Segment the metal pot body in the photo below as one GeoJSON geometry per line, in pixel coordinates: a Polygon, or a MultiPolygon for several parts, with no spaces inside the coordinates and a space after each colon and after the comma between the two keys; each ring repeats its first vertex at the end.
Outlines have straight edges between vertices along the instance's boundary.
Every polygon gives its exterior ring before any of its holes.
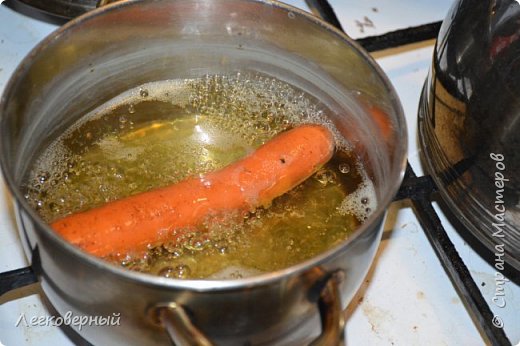
{"type": "MultiPolygon", "coordinates": [[[[305,344],[320,334],[320,317],[327,326],[327,316],[320,315],[318,304],[323,307],[325,289],[333,276],[335,290],[332,299],[343,310],[356,292],[368,270],[380,240],[385,211],[400,183],[405,166],[406,132],[401,108],[394,91],[375,63],[346,36],[310,15],[278,3],[240,0],[214,1],[177,1],[157,0],[123,2],[96,10],[71,22],[52,34],[33,50],[18,68],[6,89],[1,103],[1,162],[4,175],[15,201],[19,226],[26,251],[40,277],[44,291],[59,313],[66,316],[120,317],[119,325],[99,325],[101,320],[82,326],[71,324],[88,341],[95,344],[160,344],[169,342],[166,331],[155,324],[154,307],[174,303],[182,308],[187,324],[216,344],[305,344]],[[83,253],[57,236],[25,202],[21,188],[33,162],[49,143],[84,114],[132,87],[151,81],[231,73],[237,71],[256,71],[281,79],[316,97],[331,110],[330,118],[359,153],[375,185],[378,208],[351,238],[322,255],[293,267],[251,278],[225,281],[172,280],[124,270],[83,253]],[[374,116],[373,107],[383,111],[374,116]],[[382,118],[388,126],[380,128],[382,118]]],[[[342,310],[336,317],[341,322],[342,310]]]]}
{"type": "MultiPolygon", "coordinates": [[[[25,228],[25,232],[36,232],[36,244],[34,253],[42,264],[36,270],[41,273],[41,283],[44,291],[61,316],[98,316],[112,319],[115,323],[106,320],[107,326],[94,321],[92,325],[71,325],[89,342],[96,345],[147,345],[170,344],[168,334],[156,325],[155,318],[151,315],[154,307],[173,302],[183,307],[190,318],[191,323],[216,345],[306,345],[320,336],[321,324],[319,308],[319,298],[323,287],[322,283],[329,273],[341,271],[343,278],[338,287],[343,309],[359,287],[369,267],[380,240],[382,224],[378,222],[339,253],[323,262],[304,270],[282,276],[264,277],[259,280],[227,287],[211,282],[187,282],[183,285],[172,286],[167,284],[166,279],[157,278],[152,282],[125,277],[102,266],[96,265],[71,256],[70,252],[46,237],[45,233],[32,223],[25,228]]],[[[22,211],[22,218],[32,218],[22,211]]]]}
{"type": "Polygon", "coordinates": [[[520,272],[520,179],[518,173],[520,169],[520,104],[518,100],[520,93],[520,66],[518,57],[520,53],[520,7],[517,1],[508,0],[478,1],[462,0],[455,2],[442,25],[435,48],[432,67],[424,91],[419,110],[419,137],[425,156],[426,166],[436,181],[444,198],[459,218],[472,234],[495,255],[503,266],[503,260],[520,272]]]}

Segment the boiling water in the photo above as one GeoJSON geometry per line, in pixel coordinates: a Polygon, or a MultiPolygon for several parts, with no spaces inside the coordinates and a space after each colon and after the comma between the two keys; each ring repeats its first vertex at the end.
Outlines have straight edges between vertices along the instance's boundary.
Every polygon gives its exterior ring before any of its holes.
{"type": "MultiPolygon", "coordinates": [[[[206,173],[223,167],[246,155],[278,133],[302,123],[321,123],[335,131],[315,99],[283,82],[262,75],[208,76],[201,79],[165,81],[146,84],[122,94],[84,117],[47,148],[35,165],[26,187],[26,198],[45,220],[49,222],[74,212],[86,210],[120,198],[177,182],[190,176],[206,173]]],[[[346,239],[376,207],[375,192],[360,163],[340,136],[335,135],[339,148],[329,162],[309,179],[288,193],[274,200],[271,206],[238,215],[231,215],[216,222],[208,220],[179,241],[152,248],[142,258],[129,257],[116,263],[130,269],[175,278],[237,278],[288,267],[318,254],[346,239]]]]}

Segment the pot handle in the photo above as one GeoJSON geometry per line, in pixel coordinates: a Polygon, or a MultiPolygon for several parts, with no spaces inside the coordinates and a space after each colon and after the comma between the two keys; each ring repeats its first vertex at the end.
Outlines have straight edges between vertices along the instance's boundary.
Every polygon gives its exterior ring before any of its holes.
{"type": "Polygon", "coordinates": [[[322,331],[321,335],[311,342],[309,346],[319,346],[342,345],[344,344],[345,315],[342,308],[340,291],[338,286],[342,277],[340,270],[329,277],[321,291],[318,303],[322,327],[322,331]]]}
{"type": "Polygon", "coordinates": [[[156,305],[149,309],[149,314],[155,324],[160,325],[165,328],[168,335],[173,345],[180,346],[215,346],[212,342],[193,324],[188,315],[182,306],[176,303],[165,303],[156,305]]]}
{"type": "Polygon", "coordinates": [[[15,289],[29,285],[38,282],[38,278],[35,273],[32,267],[29,266],[24,268],[13,270],[6,272],[0,273],[0,296],[15,289]]]}
{"type": "MultiPolygon", "coordinates": [[[[321,335],[311,342],[309,346],[331,346],[344,344],[344,330],[345,324],[344,311],[342,310],[341,301],[338,285],[341,280],[340,275],[331,274],[321,290],[318,305],[321,319],[322,329],[321,335]]],[[[154,324],[162,326],[167,332],[173,345],[182,346],[214,346],[214,344],[193,324],[185,310],[182,306],[176,303],[164,303],[153,306],[148,310],[148,314],[152,319],[154,324]]]]}

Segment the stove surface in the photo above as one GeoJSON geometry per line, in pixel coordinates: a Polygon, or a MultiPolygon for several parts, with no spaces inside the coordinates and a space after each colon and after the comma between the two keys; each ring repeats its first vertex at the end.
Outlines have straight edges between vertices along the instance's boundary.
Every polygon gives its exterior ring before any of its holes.
{"type": "MultiPolygon", "coordinates": [[[[405,200],[391,204],[384,230],[383,239],[372,267],[364,283],[348,308],[346,340],[349,345],[456,345],[461,344],[478,345],[486,343],[462,303],[421,228],[409,204],[405,200]]],[[[451,4],[450,0],[402,0],[397,3],[382,0],[358,1],[331,0],[331,3],[344,29],[354,38],[376,35],[394,30],[442,20],[451,4]]],[[[409,138],[408,159],[418,176],[423,174],[419,158],[419,150],[416,139],[417,111],[419,95],[431,62],[433,40],[373,54],[389,77],[401,99],[407,120],[409,138]]],[[[28,319],[34,316],[48,316],[51,312],[38,283],[0,296],[0,345],[67,345],[82,344],[67,329],[49,326],[28,326],[17,322],[22,314],[28,319]]],[[[503,320],[506,333],[513,344],[520,343],[520,287],[511,282],[505,282],[504,289],[506,306],[500,309],[492,300],[497,288],[495,277],[497,270],[482,259],[457,233],[437,205],[435,205],[444,226],[493,312],[503,320]]],[[[1,4],[0,9],[0,92],[2,92],[13,71],[26,54],[58,25],[26,16],[1,4]]],[[[16,229],[7,188],[0,177],[0,272],[28,266],[16,229]]],[[[304,1],[292,0],[289,4],[308,10],[304,1]]]]}

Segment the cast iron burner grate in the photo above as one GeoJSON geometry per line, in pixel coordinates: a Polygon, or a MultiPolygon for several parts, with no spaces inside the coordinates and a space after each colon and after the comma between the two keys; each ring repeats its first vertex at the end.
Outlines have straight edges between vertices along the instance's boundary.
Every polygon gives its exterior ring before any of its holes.
{"type": "MultiPolygon", "coordinates": [[[[464,304],[469,310],[475,319],[478,328],[492,345],[512,345],[503,329],[495,327],[492,322],[493,314],[472,277],[469,271],[446,232],[437,214],[432,205],[434,194],[439,190],[430,176],[417,177],[408,162],[404,179],[396,197],[395,201],[409,199],[417,218],[442,265],[464,304]]],[[[436,38],[442,22],[435,22],[428,24],[395,31],[382,35],[368,37],[356,40],[362,47],[369,52],[377,51],[436,38]]],[[[39,281],[33,267],[28,267],[0,273],[0,295],[15,289],[39,281]]],[[[307,4],[313,13],[342,31],[343,29],[331,6],[327,0],[306,0],[307,4]]],[[[81,344],[87,346],[88,342],[81,340],[81,344]]]]}

